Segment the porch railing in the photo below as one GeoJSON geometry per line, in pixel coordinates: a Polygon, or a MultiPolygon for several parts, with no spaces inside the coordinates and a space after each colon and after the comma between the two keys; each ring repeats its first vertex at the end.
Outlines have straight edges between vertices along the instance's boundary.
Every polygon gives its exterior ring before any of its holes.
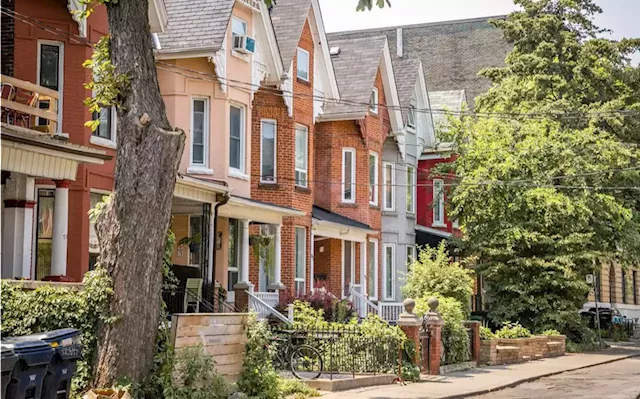
{"type": "Polygon", "coordinates": [[[2,112],[1,121],[11,125],[15,125],[51,134],[57,132],[58,114],[59,92],[36,84],[4,75],[0,75],[2,102],[2,112]],[[37,118],[42,118],[39,122],[37,118]],[[46,123],[42,124],[45,119],[46,123]]]}
{"type": "Polygon", "coordinates": [[[401,313],[403,312],[404,308],[402,303],[398,302],[381,302],[378,304],[379,308],[379,316],[383,319],[391,323],[397,322],[401,313]]]}
{"type": "Polygon", "coordinates": [[[368,299],[368,298],[356,290],[352,286],[351,292],[352,298],[352,302],[359,316],[362,318],[366,317],[369,313],[379,314],[379,307],[368,299]]]}
{"type": "Polygon", "coordinates": [[[274,308],[278,305],[279,301],[279,296],[278,292],[253,292],[253,296],[254,295],[269,305],[274,308]]]}
{"type": "Polygon", "coordinates": [[[253,293],[246,291],[249,297],[249,310],[256,313],[259,320],[265,319],[271,315],[275,317],[280,321],[284,323],[288,323],[291,321],[279,312],[275,308],[253,293]]]}
{"type": "Polygon", "coordinates": [[[206,298],[199,296],[193,292],[183,287],[173,290],[167,290],[163,291],[162,296],[167,308],[168,314],[183,313],[233,313],[240,312],[233,305],[226,302],[218,295],[214,292],[209,292],[206,290],[202,293],[206,298]]]}

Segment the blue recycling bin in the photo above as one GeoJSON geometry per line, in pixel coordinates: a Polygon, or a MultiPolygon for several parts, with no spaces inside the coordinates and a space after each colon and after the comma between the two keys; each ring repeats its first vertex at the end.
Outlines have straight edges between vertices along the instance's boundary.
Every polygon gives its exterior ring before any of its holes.
{"type": "Polygon", "coordinates": [[[41,399],[43,381],[48,371],[48,366],[54,354],[54,351],[50,344],[31,336],[9,338],[1,343],[13,351],[17,358],[15,365],[11,374],[11,380],[7,385],[4,398],[9,399],[41,399]]]}
{"type": "Polygon", "coordinates": [[[76,371],[76,362],[81,356],[80,334],[79,330],[71,328],[60,329],[33,335],[34,336],[47,343],[53,348],[54,352],[48,367],[48,371],[44,378],[42,389],[42,399],[64,399],[69,398],[71,380],[76,371]]]}
{"type": "Polygon", "coordinates": [[[4,398],[6,398],[6,391],[7,385],[11,382],[13,370],[18,360],[18,359],[13,350],[12,347],[4,345],[0,345],[1,359],[1,390],[0,395],[4,398]]]}

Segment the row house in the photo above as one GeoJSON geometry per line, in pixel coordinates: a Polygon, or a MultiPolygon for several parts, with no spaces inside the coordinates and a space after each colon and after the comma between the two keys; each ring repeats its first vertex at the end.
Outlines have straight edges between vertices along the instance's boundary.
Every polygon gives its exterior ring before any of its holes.
{"type": "MultiPolygon", "coordinates": [[[[82,101],[93,94],[82,85],[91,80],[91,72],[81,65],[93,52],[92,44],[108,33],[106,8],[99,5],[87,20],[81,20],[73,13],[82,9],[80,2],[73,0],[19,0],[3,3],[2,29],[2,277],[39,280],[77,281],[96,264],[98,250],[96,237],[87,213],[93,205],[112,190],[116,140],[115,133],[115,114],[110,108],[92,116],[82,101]],[[101,120],[100,128],[93,132],[83,124],[94,117],[101,120]]],[[[167,23],[163,0],[149,0],[149,20],[152,32],[160,32],[167,23]]]]}

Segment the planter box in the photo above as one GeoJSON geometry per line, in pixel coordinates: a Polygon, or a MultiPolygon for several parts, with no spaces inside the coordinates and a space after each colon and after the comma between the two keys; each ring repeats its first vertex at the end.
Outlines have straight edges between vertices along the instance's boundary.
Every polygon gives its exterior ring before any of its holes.
{"type": "Polygon", "coordinates": [[[566,336],[546,336],[540,335],[527,338],[513,339],[502,339],[482,340],[480,346],[480,357],[479,364],[496,365],[519,363],[546,357],[559,356],[564,355],[566,346],[566,336]]]}

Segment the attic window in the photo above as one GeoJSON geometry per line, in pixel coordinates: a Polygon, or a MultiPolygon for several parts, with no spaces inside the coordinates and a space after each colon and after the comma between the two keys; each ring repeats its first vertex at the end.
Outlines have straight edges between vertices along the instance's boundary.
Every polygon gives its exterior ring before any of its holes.
{"type": "Polygon", "coordinates": [[[376,114],[378,114],[378,105],[379,101],[378,94],[378,90],[377,88],[373,88],[370,99],[370,103],[369,108],[371,113],[376,114]]]}
{"type": "Polygon", "coordinates": [[[407,127],[412,128],[410,129],[415,129],[416,119],[416,109],[414,100],[412,99],[410,104],[409,109],[407,116],[407,127]]]}
{"type": "Polygon", "coordinates": [[[330,48],[330,55],[339,55],[340,53],[340,48],[339,46],[335,46],[330,48]]]}

